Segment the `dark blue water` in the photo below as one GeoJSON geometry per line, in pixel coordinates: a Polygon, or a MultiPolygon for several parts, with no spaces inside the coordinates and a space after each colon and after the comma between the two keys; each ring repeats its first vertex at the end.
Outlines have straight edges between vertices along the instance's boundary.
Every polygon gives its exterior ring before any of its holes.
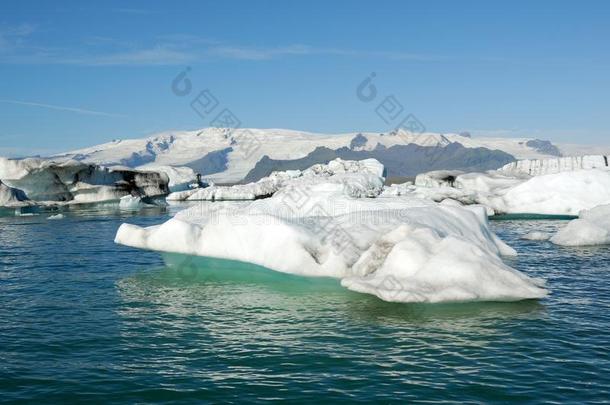
{"type": "Polygon", "coordinates": [[[98,401],[122,403],[160,401],[260,401],[279,398],[295,401],[373,400],[384,401],[537,401],[582,402],[607,401],[610,397],[610,249],[606,247],[579,249],[557,247],[547,243],[523,241],[518,237],[532,230],[554,230],[566,221],[494,221],[494,229],[522,255],[509,264],[533,276],[546,278],[553,295],[539,302],[420,305],[392,304],[336,287],[279,277],[275,280],[224,280],[201,273],[165,269],[159,255],[115,245],[112,241],[118,226],[125,221],[147,226],[165,221],[168,214],[161,210],[148,210],[136,216],[114,212],[69,214],[65,220],[47,221],[44,216],[0,218],[0,400],[41,402],[98,401]]]}

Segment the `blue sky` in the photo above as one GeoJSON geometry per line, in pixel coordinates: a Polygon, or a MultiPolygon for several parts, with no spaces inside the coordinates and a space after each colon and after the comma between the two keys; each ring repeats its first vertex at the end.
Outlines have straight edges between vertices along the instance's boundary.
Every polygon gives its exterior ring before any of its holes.
{"type": "Polygon", "coordinates": [[[384,1],[179,1],[88,2],[7,0],[0,3],[0,155],[44,154],[87,146],[119,138],[139,137],[159,130],[203,128],[211,123],[191,110],[190,101],[206,88],[217,98],[220,108],[229,108],[245,127],[286,128],[323,132],[382,131],[390,129],[375,113],[375,103],[364,103],[356,97],[356,87],[372,72],[376,72],[374,83],[381,97],[392,95],[430,131],[447,132],[471,131],[474,135],[529,136],[567,143],[609,144],[610,2],[384,1]],[[188,66],[193,92],[179,97],[171,91],[172,80],[188,66]]]}

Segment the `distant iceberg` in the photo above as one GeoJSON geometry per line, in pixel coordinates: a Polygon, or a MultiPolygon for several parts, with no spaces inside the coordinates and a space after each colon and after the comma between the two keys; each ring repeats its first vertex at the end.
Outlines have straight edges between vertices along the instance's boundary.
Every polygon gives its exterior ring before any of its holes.
{"type": "Polygon", "coordinates": [[[165,196],[169,191],[169,177],[163,172],[153,172],[119,168],[109,168],[81,163],[73,160],[58,162],[52,160],[39,158],[13,159],[0,158],[0,206],[33,205],[61,205],[83,203],[94,203],[106,201],[117,201],[122,197],[129,195],[141,197],[165,196]]]}
{"type": "Polygon", "coordinates": [[[562,171],[557,173],[533,176],[527,175],[518,171],[514,172],[501,170],[482,173],[438,172],[423,173],[416,178],[415,184],[393,185],[384,190],[384,195],[397,195],[417,197],[439,202],[449,198],[466,205],[479,204],[487,207],[490,212],[501,214],[532,214],[577,216],[580,211],[590,209],[596,206],[610,203],[610,169],[578,169],[571,171],[562,171]]]}
{"type": "Polygon", "coordinates": [[[610,205],[601,205],[590,210],[586,210],[580,213],[579,218],[572,221],[565,227],[560,230],[556,235],[551,238],[551,242],[558,245],[569,246],[584,246],[610,244],[610,205]]]}

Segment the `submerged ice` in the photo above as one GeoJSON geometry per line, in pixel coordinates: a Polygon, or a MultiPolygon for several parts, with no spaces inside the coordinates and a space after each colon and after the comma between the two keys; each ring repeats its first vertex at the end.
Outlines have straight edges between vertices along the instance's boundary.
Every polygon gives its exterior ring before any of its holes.
{"type": "Polygon", "coordinates": [[[199,205],[180,212],[163,224],[145,228],[123,223],[114,240],[121,244],[151,250],[234,260],[251,263],[284,273],[338,278],[347,289],[375,295],[384,300],[403,302],[430,302],[488,300],[506,301],[544,297],[547,293],[541,280],[531,278],[504,264],[501,256],[517,254],[489,229],[485,207],[466,207],[459,204],[437,204],[430,200],[407,196],[382,194],[383,166],[374,160],[356,162],[336,160],[326,165],[317,165],[303,172],[277,173],[269,177],[280,179],[269,198],[240,202],[219,202],[199,205]]]}

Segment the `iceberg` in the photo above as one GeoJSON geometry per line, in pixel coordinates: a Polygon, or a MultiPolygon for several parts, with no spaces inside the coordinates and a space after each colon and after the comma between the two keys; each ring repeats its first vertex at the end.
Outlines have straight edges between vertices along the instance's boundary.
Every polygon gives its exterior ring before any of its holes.
{"type": "Polygon", "coordinates": [[[124,224],[117,231],[115,242],[123,245],[162,252],[244,262],[280,272],[311,277],[331,277],[341,280],[342,285],[351,290],[375,295],[383,300],[401,302],[436,302],[481,300],[506,301],[541,298],[547,295],[543,280],[529,277],[505,264],[501,256],[517,254],[490,230],[485,209],[441,204],[411,196],[382,196],[383,166],[375,160],[355,161],[335,160],[326,165],[316,165],[300,173],[281,175],[281,186],[268,198],[250,201],[202,203],[179,212],[164,224],[148,227],[124,224]]]}
{"type": "Polygon", "coordinates": [[[571,221],[555,235],[550,239],[552,243],[564,246],[582,246],[610,244],[610,204],[598,206],[589,210],[585,210],[580,213],[579,218],[571,221]]]}
{"type": "Polygon", "coordinates": [[[581,211],[600,205],[610,203],[610,171],[603,169],[583,169],[536,176],[530,176],[519,172],[511,174],[505,171],[493,171],[482,173],[446,174],[449,172],[436,172],[419,175],[415,185],[393,185],[384,189],[383,195],[409,195],[438,202],[448,199],[456,200],[463,204],[479,204],[488,208],[489,212],[501,214],[531,214],[576,216],[581,211]]]}
{"type": "Polygon", "coordinates": [[[341,183],[345,184],[351,196],[366,196],[373,197],[378,195],[383,190],[383,165],[374,159],[367,159],[360,161],[348,161],[340,159],[336,159],[326,164],[317,164],[303,171],[299,170],[292,170],[276,172],[253,183],[229,186],[214,186],[169,194],[167,199],[171,201],[218,201],[253,200],[271,196],[286,186],[296,187],[304,187],[309,186],[321,179],[333,183],[341,183]]]}
{"type": "MultiPolygon", "coordinates": [[[[18,191],[10,192],[15,195],[20,194],[16,199],[29,200],[33,204],[54,205],[81,203],[87,203],[117,200],[124,196],[132,194],[144,197],[164,195],[168,194],[168,176],[163,173],[138,171],[118,168],[112,169],[81,163],[73,160],[60,162],[41,158],[12,159],[0,158],[0,179],[7,186],[18,191]]],[[[2,194],[7,195],[6,189],[2,194]]]]}
{"type": "Polygon", "coordinates": [[[516,186],[510,188],[497,197],[489,200],[493,208],[497,211],[509,213],[532,213],[554,215],[577,215],[580,211],[590,209],[598,205],[610,203],[610,171],[598,169],[591,169],[536,176],[516,186]]]}

